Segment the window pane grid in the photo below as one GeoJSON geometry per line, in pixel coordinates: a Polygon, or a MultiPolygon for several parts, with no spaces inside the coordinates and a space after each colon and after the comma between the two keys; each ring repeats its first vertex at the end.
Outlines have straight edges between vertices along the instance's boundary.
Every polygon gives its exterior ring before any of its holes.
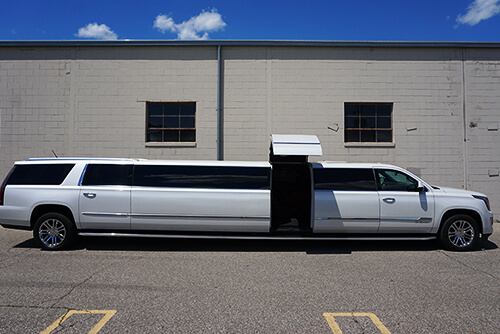
{"type": "Polygon", "coordinates": [[[146,142],[195,142],[196,138],[195,116],[196,110],[196,104],[193,102],[184,102],[182,103],[147,103],[147,115],[146,138],[146,142]]]}
{"type": "Polygon", "coordinates": [[[392,142],[392,103],[345,103],[345,142],[392,142]]]}

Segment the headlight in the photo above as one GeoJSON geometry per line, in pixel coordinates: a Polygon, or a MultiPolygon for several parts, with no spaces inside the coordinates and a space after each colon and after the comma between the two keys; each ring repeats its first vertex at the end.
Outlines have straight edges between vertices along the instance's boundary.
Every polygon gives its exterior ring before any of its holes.
{"type": "Polygon", "coordinates": [[[475,195],[471,195],[475,198],[483,201],[485,204],[489,212],[490,210],[491,212],[489,200],[487,197],[483,196],[475,195]]]}

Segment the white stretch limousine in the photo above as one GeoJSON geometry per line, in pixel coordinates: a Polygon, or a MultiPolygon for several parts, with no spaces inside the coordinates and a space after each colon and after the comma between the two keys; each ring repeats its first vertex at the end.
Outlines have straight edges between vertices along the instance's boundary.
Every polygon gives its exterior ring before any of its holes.
{"type": "Polygon", "coordinates": [[[158,161],[126,159],[32,159],[16,162],[0,188],[0,224],[6,228],[33,230],[34,239],[44,249],[61,249],[70,245],[77,235],[129,236],[211,238],[319,239],[323,240],[350,239],[417,240],[439,239],[445,248],[453,250],[468,250],[474,248],[480,239],[486,240],[492,232],[493,218],[486,195],[475,192],[432,186],[402,168],[381,164],[359,164],[328,162],[307,163],[307,155],[321,155],[321,147],[316,136],[298,136],[272,135],[270,162],[242,162],[158,161]]]}

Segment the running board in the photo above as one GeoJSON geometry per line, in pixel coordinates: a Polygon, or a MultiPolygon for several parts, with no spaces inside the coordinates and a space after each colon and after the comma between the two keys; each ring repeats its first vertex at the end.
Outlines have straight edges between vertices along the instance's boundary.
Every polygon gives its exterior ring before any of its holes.
{"type": "Polygon", "coordinates": [[[372,241],[409,240],[433,240],[437,238],[436,236],[410,237],[389,237],[385,236],[377,237],[357,237],[349,236],[343,237],[339,236],[333,237],[298,236],[286,235],[279,236],[273,235],[250,235],[246,236],[240,235],[202,235],[194,234],[190,235],[186,234],[144,234],[101,232],[79,232],[78,236],[103,237],[133,237],[156,238],[188,239],[225,239],[248,240],[343,240],[354,241],[358,240],[363,241],[372,241]]]}

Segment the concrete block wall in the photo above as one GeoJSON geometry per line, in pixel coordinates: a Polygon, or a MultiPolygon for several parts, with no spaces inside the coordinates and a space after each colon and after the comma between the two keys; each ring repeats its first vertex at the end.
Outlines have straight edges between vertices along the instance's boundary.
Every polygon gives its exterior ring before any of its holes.
{"type": "Polygon", "coordinates": [[[498,52],[484,51],[468,51],[465,64],[466,82],[466,94],[467,168],[467,187],[488,194],[497,219],[500,220],[500,103],[500,62],[498,52]]]}
{"type": "Polygon", "coordinates": [[[497,180],[500,160],[498,149],[498,131],[491,125],[500,122],[498,111],[500,101],[496,93],[500,88],[498,69],[500,62],[500,50],[485,51],[489,58],[486,66],[483,50],[467,52],[457,48],[438,49],[396,48],[249,47],[236,46],[224,48],[224,101],[226,158],[234,160],[266,160],[268,154],[269,134],[315,134],[319,136],[324,152],[323,157],[310,157],[310,161],[322,160],[389,163],[408,168],[433,184],[483,191],[490,196],[495,213],[500,213],[500,193],[497,180]],[[344,143],[344,102],[392,102],[394,147],[350,145],[344,143]],[[479,133],[479,128],[464,127],[464,100],[466,121],[470,126],[470,120],[488,116],[489,122],[483,122],[483,132],[479,133]],[[482,100],[483,107],[473,106],[474,100],[482,100]],[[330,130],[328,126],[335,128],[338,123],[338,132],[330,130]]]}
{"type": "Polygon", "coordinates": [[[0,55],[0,170],[2,175],[6,174],[14,161],[35,157],[52,156],[52,149],[61,157],[77,156],[94,157],[126,157],[160,159],[216,159],[217,47],[196,47],[142,48],[132,47],[116,48],[94,47],[70,48],[58,47],[29,49],[13,48],[1,48],[0,55]],[[196,146],[149,146],[145,144],[146,101],[178,102],[183,101],[197,102],[196,114],[197,140],[196,146]]]}
{"type": "MultiPolygon", "coordinates": [[[[409,168],[433,184],[478,190],[490,195],[495,214],[500,214],[500,156],[499,152],[500,118],[500,49],[471,48],[379,47],[268,46],[224,45],[222,49],[224,130],[224,159],[229,160],[268,160],[269,134],[317,134],[322,142],[324,153],[323,157],[310,157],[311,161],[323,160],[389,163],[409,168]],[[393,102],[393,148],[382,145],[357,146],[344,144],[344,106],[346,102],[393,102]]],[[[217,159],[217,45],[113,46],[66,46],[0,47],[0,174],[5,176],[14,161],[36,156],[51,156],[53,149],[59,156],[124,157],[159,159],[217,159]],[[196,124],[196,146],[156,147],[145,143],[146,101],[158,102],[194,101],[197,105],[196,124]]]]}
{"type": "MultiPolygon", "coordinates": [[[[32,51],[13,50],[12,59],[0,60],[0,170],[3,178],[12,166],[14,160],[23,160],[29,157],[52,156],[52,150],[61,154],[66,153],[68,111],[69,107],[69,77],[67,73],[66,63],[63,61],[47,59],[29,59],[32,51]]],[[[3,51],[1,56],[6,56],[3,51]]]]}
{"type": "Polygon", "coordinates": [[[133,48],[120,49],[120,52],[100,48],[82,50],[71,64],[73,68],[75,93],[74,100],[74,124],[73,155],[84,156],[109,156],[160,159],[216,159],[216,129],[217,73],[216,48],[151,48],[145,50],[133,48]],[[154,102],[196,102],[196,147],[166,146],[151,146],[145,143],[146,105],[147,101],[154,102]],[[107,54],[112,54],[113,60],[106,59],[107,54]]]}
{"type": "Polygon", "coordinates": [[[258,54],[256,48],[251,48],[255,55],[248,57],[249,47],[231,47],[224,50],[226,148],[231,157],[237,159],[247,156],[247,150],[237,151],[236,147],[242,147],[249,142],[262,143],[263,149],[259,149],[255,159],[260,160],[267,158],[268,134],[275,133],[317,134],[322,142],[324,154],[320,159],[358,162],[377,161],[421,169],[423,176],[438,181],[445,185],[463,185],[463,157],[461,52],[454,50],[433,50],[432,59],[425,53],[409,49],[318,48],[286,47],[262,48],[258,54]],[[372,145],[368,147],[353,147],[344,143],[344,102],[394,102],[394,147],[372,145]],[[249,121],[252,117],[267,123],[243,122],[233,127],[228,119],[249,121]],[[441,174],[443,168],[453,169],[453,173],[441,174]],[[335,128],[337,123],[340,129],[336,132],[329,130],[328,126],[335,128]]]}

